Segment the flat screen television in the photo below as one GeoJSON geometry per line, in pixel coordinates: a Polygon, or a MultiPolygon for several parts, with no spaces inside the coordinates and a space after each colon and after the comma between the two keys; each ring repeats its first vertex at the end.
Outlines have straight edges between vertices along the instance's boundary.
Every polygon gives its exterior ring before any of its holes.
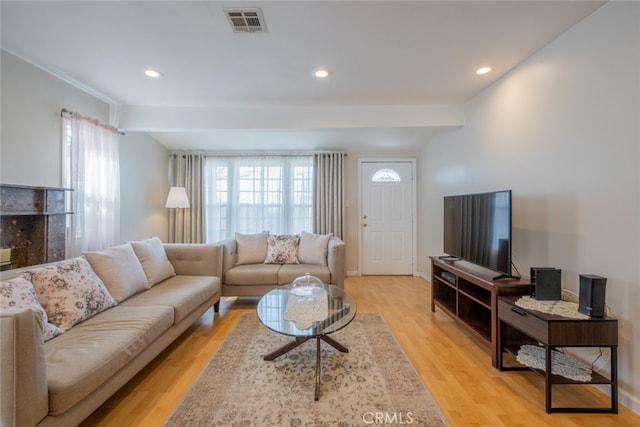
{"type": "Polygon", "coordinates": [[[500,273],[495,279],[506,278],[511,278],[511,248],[512,238],[511,215],[511,190],[482,193],[448,196],[444,196],[444,251],[448,256],[461,259],[500,273]]]}

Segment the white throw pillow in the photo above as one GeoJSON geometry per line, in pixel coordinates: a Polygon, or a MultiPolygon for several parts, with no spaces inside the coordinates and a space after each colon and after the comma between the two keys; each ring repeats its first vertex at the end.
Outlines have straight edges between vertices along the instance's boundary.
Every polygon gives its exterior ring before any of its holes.
{"type": "Polygon", "coordinates": [[[258,234],[245,234],[235,233],[236,247],[236,251],[237,255],[236,260],[236,264],[248,264],[263,263],[267,255],[267,237],[269,233],[266,231],[258,234]]]}
{"type": "Polygon", "coordinates": [[[328,243],[332,236],[332,234],[323,235],[310,233],[303,231],[301,234],[300,242],[298,252],[298,259],[300,263],[306,264],[327,265],[328,243]]]}
{"type": "Polygon", "coordinates": [[[101,279],[95,274],[87,260],[83,256],[58,262],[50,266],[34,269],[25,273],[25,277],[29,278],[33,284],[40,302],[45,310],[50,321],[64,332],[74,325],[92,317],[101,312],[117,304],[109,293],[101,279]]]}
{"type": "Polygon", "coordinates": [[[300,236],[298,235],[275,235],[269,234],[267,237],[267,255],[263,262],[266,264],[299,264],[299,261],[297,257],[298,247],[300,236]]]}
{"type": "Polygon", "coordinates": [[[63,332],[58,327],[48,322],[48,317],[46,312],[38,300],[34,287],[30,280],[24,276],[19,276],[7,281],[0,282],[0,309],[14,309],[31,308],[42,318],[44,327],[43,331],[44,341],[48,341],[63,332]]]}
{"type": "Polygon", "coordinates": [[[168,258],[162,242],[158,237],[153,237],[146,240],[131,242],[133,249],[141,264],[148,281],[150,287],[168,278],[176,275],[175,270],[168,258]]]}
{"type": "Polygon", "coordinates": [[[102,251],[86,252],[83,254],[87,258],[93,269],[102,280],[112,296],[118,303],[139,292],[149,288],[148,281],[139,260],[130,244],[125,244],[106,249],[102,251]]]}

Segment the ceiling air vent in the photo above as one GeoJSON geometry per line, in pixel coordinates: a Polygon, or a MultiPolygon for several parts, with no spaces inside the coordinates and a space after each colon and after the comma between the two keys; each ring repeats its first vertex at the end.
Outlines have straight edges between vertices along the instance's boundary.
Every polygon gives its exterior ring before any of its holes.
{"type": "Polygon", "coordinates": [[[232,27],[235,32],[256,33],[257,32],[267,32],[261,10],[257,8],[253,9],[225,9],[225,12],[232,27]]]}

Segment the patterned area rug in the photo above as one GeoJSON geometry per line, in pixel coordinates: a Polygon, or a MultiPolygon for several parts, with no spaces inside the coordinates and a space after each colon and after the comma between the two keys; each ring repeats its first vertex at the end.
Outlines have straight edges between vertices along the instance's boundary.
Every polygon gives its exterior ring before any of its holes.
{"type": "Polygon", "coordinates": [[[164,426],[351,426],[388,425],[441,426],[449,425],[426,387],[396,340],[381,314],[358,314],[351,324],[330,336],[349,348],[349,353],[342,353],[325,343],[321,343],[321,381],[319,401],[314,401],[316,341],[310,340],[274,361],[263,361],[262,356],[290,341],[291,337],[283,336],[264,328],[252,312],[242,316],[164,426]]]}

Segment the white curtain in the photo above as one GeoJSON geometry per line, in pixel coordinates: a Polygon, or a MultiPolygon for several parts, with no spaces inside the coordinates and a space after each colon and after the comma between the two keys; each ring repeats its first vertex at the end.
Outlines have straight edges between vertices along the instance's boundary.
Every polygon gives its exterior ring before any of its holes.
{"type": "Polygon", "coordinates": [[[234,237],[234,233],[255,233],[266,231],[276,234],[295,234],[304,231],[312,231],[313,160],[311,155],[211,156],[206,156],[204,172],[204,193],[206,242],[210,243],[234,237]]]}
{"type": "Polygon", "coordinates": [[[63,142],[65,146],[65,180],[67,185],[74,189],[71,193],[71,210],[75,213],[69,216],[70,225],[68,229],[66,244],[67,257],[76,257],[89,250],[100,250],[118,243],[120,238],[120,181],[119,158],[119,135],[117,129],[78,114],[72,113],[64,117],[63,123],[64,129],[63,142]]]}
{"type": "Polygon", "coordinates": [[[344,230],[344,162],[345,154],[340,152],[334,153],[318,153],[314,155],[314,232],[324,234],[332,233],[338,237],[343,238],[344,230]]]}

